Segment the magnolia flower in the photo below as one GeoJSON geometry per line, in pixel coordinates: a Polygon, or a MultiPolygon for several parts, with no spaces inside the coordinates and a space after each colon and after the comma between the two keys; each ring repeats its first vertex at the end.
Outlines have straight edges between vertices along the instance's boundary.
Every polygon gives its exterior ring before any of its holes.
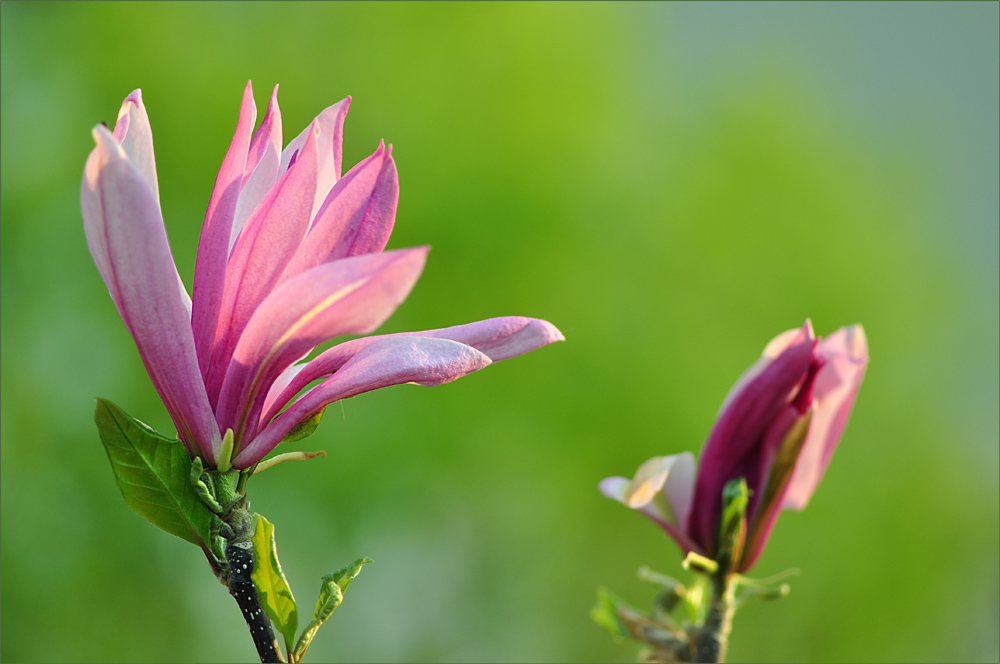
{"type": "Polygon", "coordinates": [[[228,445],[232,443],[232,466],[242,469],[255,465],[300,424],[316,416],[331,402],[385,386],[410,382],[428,386],[446,383],[491,364],[563,339],[562,334],[547,321],[517,317],[498,318],[438,330],[355,339],[332,348],[308,362],[301,362],[317,345],[341,335],[369,333],[382,324],[405,299],[421,273],[429,247],[383,251],[393,227],[398,197],[398,179],[390,148],[383,145],[341,178],[342,129],[350,97],[328,108],[282,150],[282,128],[275,88],[261,126],[254,132],[256,108],[248,82],[235,133],[216,180],[200,238],[191,298],[187,293],[173,261],[161,213],[151,131],[139,89],[124,99],[114,131],[100,124],[91,131],[97,145],[87,159],[81,187],[81,204],[87,241],[95,263],[190,456],[201,456],[209,466],[228,466],[228,445]],[[301,389],[322,380],[300,396],[301,389]]]}
{"type": "Polygon", "coordinates": [[[719,535],[724,489],[731,480],[745,479],[749,492],[746,532],[731,569],[743,573],[755,564],[782,509],[803,510],[822,478],[845,427],[868,363],[867,342],[861,325],[842,328],[823,341],[815,337],[809,320],[801,329],[789,330],[769,342],[761,358],[740,377],[723,403],[713,429],[702,451],[698,470],[691,452],[651,459],[641,465],[632,480],[611,476],[600,483],[602,493],[637,510],[661,526],[684,551],[712,557],[719,555],[719,535]]]}

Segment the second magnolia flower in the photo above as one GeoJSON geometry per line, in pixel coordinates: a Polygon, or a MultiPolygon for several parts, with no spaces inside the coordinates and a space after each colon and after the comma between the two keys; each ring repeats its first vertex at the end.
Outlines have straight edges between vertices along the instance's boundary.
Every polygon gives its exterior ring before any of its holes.
{"type": "Polygon", "coordinates": [[[867,342],[861,325],[842,328],[824,340],[817,339],[808,320],[802,328],[790,330],[770,341],[761,359],[742,375],[723,402],[717,421],[702,450],[699,469],[691,452],[650,459],[639,468],[632,480],[614,476],[601,481],[600,488],[605,495],[641,512],[665,530],[686,553],[691,551],[714,558],[719,554],[719,532],[723,509],[723,492],[729,481],[744,479],[750,492],[746,507],[747,531],[735,560],[730,561],[734,572],[747,572],[757,562],[781,509],[803,509],[819,483],[844,430],[868,363],[867,342]]]}
{"type": "Polygon", "coordinates": [[[408,295],[424,267],[428,247],[383,252],[394,224],[398,195],[397,171],[389,149],[383,145],[341,178],[342,131],[350,97],[328,108],[282,150],[281,119],[275,89],[260,127],[254,132],[256,108],[249,82],[245,89],[236,131],[217,177],[200,238],[191,298],[180,280],[170,250],[161,213],[150,124],[138,89],[124,100],[113,132],[101,124],[92,130],[96,144],[87,161],[80,193],[86,236],[95,263],[188,452],[214,466],[227,463],[222,454],[224,438],[233,443],[232,465],[237,468],[253,467],[298,425],[320,413],[329,403],[374,389],[399,383],[442,384],[497,362],[563,339],[559,330],[546,321],[519,317],[498,318],[443,329],[356,339],[337,345],[308,362],[300,363],[317,345],[341,335],[370,333],[385,321],[408,295]],[[323,381],[297,398],[299,391],[318,380],[323,381]]]}

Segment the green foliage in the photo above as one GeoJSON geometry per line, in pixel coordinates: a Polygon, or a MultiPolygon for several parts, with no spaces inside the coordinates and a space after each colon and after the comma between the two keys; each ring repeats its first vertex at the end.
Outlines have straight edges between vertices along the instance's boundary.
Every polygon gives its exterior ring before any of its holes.
{"type": "Polygon", "coordinates": [[[212,514],[190,481],[191,461],[186,450],[179,440],[166,438],[138,420],[134,419],[110,401],[98,398],[95,420],[117,482],[127,505],[159,528],[199,546],[208,554],[212,514]]]}
{"type": "Polygon", "coordinates": [[[605,588],[598,588],[597,603],[591,610],[590,616],[593,621],[607,629],[617,642],[629,636],[628,631],[618,615],[618,607],[625,603],[605,588]]]}
{"type": "Polygon", "coordinates": [[[286,652],[291,652],[298,624],[298,615],[295,599],[285,577],[278,559],[273,525],[265,518],[259,514],[254,514],[257,520],[253,540],[255,563],[252,577],[258,592],[260,603],[279,631],[284,637],[286,652]]]}
{"type": "Polygon", "coordinates": [[[350,565],[340,569],[331,574],[324,575],[312,620],[308,624],[291,654],[290,659],[294,662],[301,661],[309,647],[318,629],[342,603],[344,594],[351,582],[360,572],[363,565],[374,563],[371,558],[364,557],[357,560],[350,565]]]}

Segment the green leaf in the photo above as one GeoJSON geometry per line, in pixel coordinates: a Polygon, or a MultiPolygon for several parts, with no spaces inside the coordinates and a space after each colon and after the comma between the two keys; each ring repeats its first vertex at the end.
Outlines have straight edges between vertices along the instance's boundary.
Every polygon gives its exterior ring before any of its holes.
{"type": "Polygon", "coordinates": [[[127,505],[159,528],[199,546],[210,556],[211,552],[209,545],[212,514],[199,497],[190,480],[191,461],[187,451],[179,440],[165,438],[145,424],[131,417],[116,405],[107,400],[98,398],[95,421],[118,484],[127,505]]]}
{"type": "Polygon", "coordinates": [[[315,415],[310,418],[301,421],[293,427],[289,433],[283,438],[281,442],[296,442],[312,435],[317,429],[325,411],[325,407],[315,415]]]}
{"type": "Polygon", "coordinates": [[[373,563],[372,559],[365,557],[357,560],[353,563],[331,574],[324,575],[313,618],[300,637],[290,658],[290,662],[300,662],[308,649],[314,636],[318,629],[329,617],[343,601],[343,596],[351,582],[359,573],[363,565],[373,563]]]}
{"type": "Polygon", "coordinates": [[[629,632],[620,619],[618,613],[618,607],[625,603],[604,588],[598,588],[597,604],[591,609],[590,616],[592,620],[608,630],[617,642],[629,636],[629,632]]]}
{"type": "Polygon", "coordinates": [[[256,586],[261,605],[284,637],[287,652],[291,652],[298,624],[298,617],[295,599],[282,571],[277,555],[274,533],[274,526],[261,515],[255,514],[257,521],[253,540],[255,563],[252,578],[256,586]]]}
{"type": "MultiPolygon", "coordinates": [[[[367,557],[364,557],[357,560],[352,564],[324,577],[324,582],[328,576],[345,592],[353,579],[358,575],[365,564],[371,564],[375,561],[367,557]]],[[[319,608],[319,604],[317,604],[317,609],[319,608]]]]}

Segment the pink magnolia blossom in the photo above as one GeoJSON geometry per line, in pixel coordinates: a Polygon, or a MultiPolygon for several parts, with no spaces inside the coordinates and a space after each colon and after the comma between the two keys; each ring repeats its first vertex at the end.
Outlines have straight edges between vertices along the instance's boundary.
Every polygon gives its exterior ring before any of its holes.
{"type": "Polygon", "coordinates": [[[334,401],[393,384],[438,385],[564,338],[561,333],[547,321],[518,317],[497,318],[438,330],[361,338],[337,345],[308,362],[301,362],[317,345],[341,335],[369,333],[382,324],[406,298],[423,269],[429,247],[383,251],[393,228],[398,198],[398,179],[390,148],[381,143],[375,152],[341,177],[342,131],[350,97],[322,111],[308,127],[282,149],[282,126],[275,88],[262,123],[255,132],[256,110],[250,82],[245,89],[237,127],[210,198],[198,250],[192,298],[187,293],[174,264],[161,213],[151,131],[139,89],[124,99],[114,131],[100,124],[92,132],[96,145],[86,162],[81,189],[81,204],[87,241],[95,263],[188,452],[218,466],[223,437],[231,430],[234,437],[233,467],[246,469],[259,461],[296,427],[334,401]],[[318,380],[323,381],[297,398],[301,389],[318,380]]]}
{"type": "Polygon", "coordinates": [[[823,341],[815,337],[809,320],[802,328],[790,330],[770,341],[761,358],[740,377],[722,404],[717,421],[702,450],[698,469],[690,452],[647,460],[632,479],[611,476],[600,483],[603,494],[636,509],[662,527],[686,553],[690,551],[713,557],[719,553],[718,537],[723,506],[723,489],[729,481],[744,478],[750,491],[745,542],[732,570],[739,572],[750,570],[762,552],[781,509],[803,510],[820,482],[847,422],[868,363],[867,342],[861,325],[842,328],[823,341]]]}

